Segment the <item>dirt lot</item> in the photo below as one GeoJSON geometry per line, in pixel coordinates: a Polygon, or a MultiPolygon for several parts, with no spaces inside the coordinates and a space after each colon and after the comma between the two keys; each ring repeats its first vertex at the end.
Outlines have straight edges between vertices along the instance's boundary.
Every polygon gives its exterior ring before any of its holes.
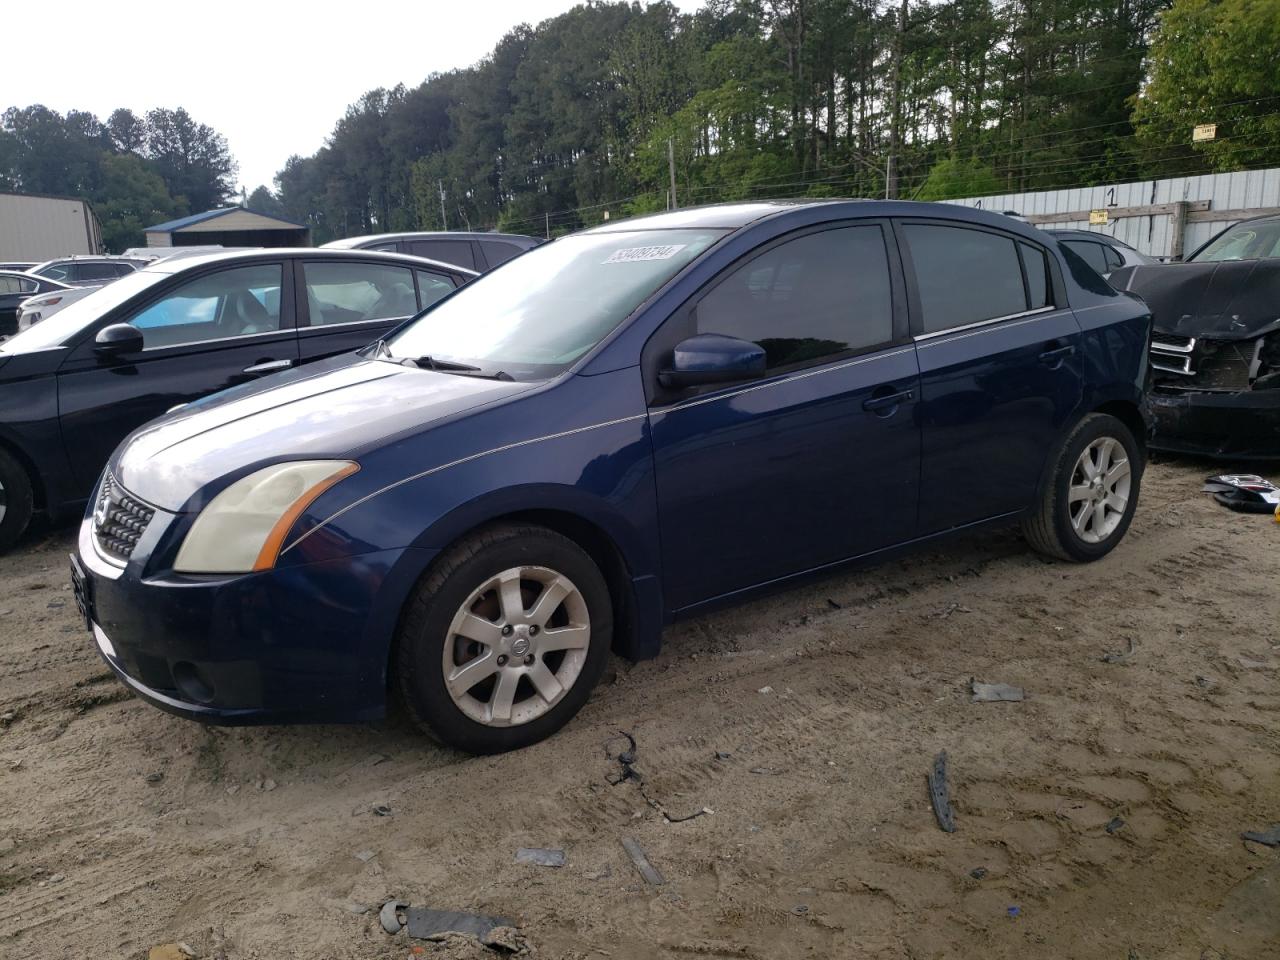
{"type": "MultiPolygon", "coordinates": [[[[392,895],[422,905],[507,915],[518,922],[530,952],[542,958],[1075,958],[1131,960],[1280,957],[1280,852],[1238,837],[1280,821],[1280,524],[1223,510],[1197,491],[1207,465],[1176,461],[1152,467],[1134,530],[1111,558],[1087,568],[1041,562],[1010,531],[980,536],[673,628],[659,660],[618,669],[568,731],[521,754],[475,760],[435,749],[393,721],[384,727],[209,729],[171,717],[130,698],[99,661],[78,625],[64,571],[70,532],[36,533],[0,566],[0,957],[143,957],[154,944],[185,940],[201,958],[373,958],[410,956],[413,942],[381,932],[375,908],[392,895]],[[707,807],[714,813],[667,824],[632,781],[609,785],[619,768],[605,744],[619,729],[634,733],[647,794],[675,817],[707,807]],[[939,750],[948,751],[958,831],[941,833],[929,809],[924,775],[939,750]],[[1025,703],[969,703],[969,678],[1025,686],[1025,703]],[[512,863],[518,846],[564,847],[569,861],[561,870],[512,863]],[[649,888],[625,857],[620,838],[634,837],[668,882],[649,888]],[[1126,663],[1100,659],[1135,643],[1126,663]]],[[[426,945],[426,956],[495,956],[476,945],[426,945]]]]}

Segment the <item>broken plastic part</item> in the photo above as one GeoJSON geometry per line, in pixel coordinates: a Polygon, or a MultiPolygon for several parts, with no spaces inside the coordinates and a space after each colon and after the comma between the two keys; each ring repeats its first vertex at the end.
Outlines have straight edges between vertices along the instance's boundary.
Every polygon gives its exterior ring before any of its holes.
{"type": "Polygon", "coordinates": [[[955,832],[956,828],[953,810],[950,803],[947,782],[948,761],[945,749],[936,756],[932,770],[927,777],[931,803],[939,826],[945,832],[955,832]]]}

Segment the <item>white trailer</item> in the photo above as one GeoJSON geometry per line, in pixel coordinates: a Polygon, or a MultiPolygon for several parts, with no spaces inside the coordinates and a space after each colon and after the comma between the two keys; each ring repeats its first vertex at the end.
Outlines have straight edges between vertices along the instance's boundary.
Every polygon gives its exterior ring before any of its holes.
{"type": "Polygon", "coordinates": [[[102,253],[101,226],[88,201],[79,198],[24,194],[0,193],[0,261],[20,261],[39,262],[69,255],[102,253]]]}

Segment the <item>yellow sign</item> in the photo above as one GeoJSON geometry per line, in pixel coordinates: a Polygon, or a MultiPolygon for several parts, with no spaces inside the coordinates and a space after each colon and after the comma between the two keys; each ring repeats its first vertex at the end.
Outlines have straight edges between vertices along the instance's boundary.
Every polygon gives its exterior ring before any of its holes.
{"type": "Polygon", "coordinates": [[[1096,209],[1090,211],[1089,220],[1090,225],[1104,225],[1108,224],[1108,211],[1105,209],[1096,209]]]}
{"type": "Polygon", "coordinates": [[[1195,126],[1193,130],[1192,142],[1200,142],[1214,140],[1216,137],[1216,124],[1201,124],[1195,126]]]}

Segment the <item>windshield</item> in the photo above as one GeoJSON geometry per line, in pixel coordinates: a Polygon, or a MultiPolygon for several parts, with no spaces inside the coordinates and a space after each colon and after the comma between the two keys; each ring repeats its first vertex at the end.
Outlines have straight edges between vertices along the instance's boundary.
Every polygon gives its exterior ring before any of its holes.
{"type": "Polygon", "coordinates": [[[464,372],[467,367],[483,375],[503,375],[519,380],[540,379],[557,375],[595,346],[643,301],[729,231],[697,229],[660,230],[577,234],[536,248],[473,281],[388,340],[379,351],[383,358],[417,361],[420,366],[464,372]]]}
{"type": "Polygon", "coordinates": [[[24,353],[60,346],[107,312],[169,276],[167,272],[141,270],[129,274],[76,301],[48,318],[0,344],[0,353],[24,353]]]}
{"type": "Polygon", "coordinates": [[[1254,259],[1266,259],[1280,257],[1280,219],[1243,223],[1227,230],[1216,238],[1190,259],[1194,262],[1215,262],[1254,259]]]}

